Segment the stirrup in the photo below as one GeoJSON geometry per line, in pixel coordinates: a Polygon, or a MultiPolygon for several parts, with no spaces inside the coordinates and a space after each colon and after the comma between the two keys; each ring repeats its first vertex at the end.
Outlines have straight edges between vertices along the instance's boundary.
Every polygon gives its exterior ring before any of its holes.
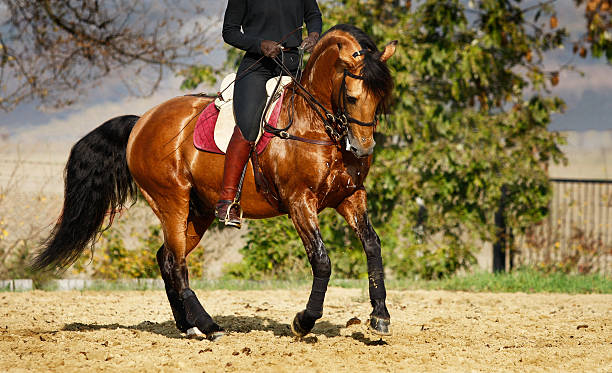
{"type": "Polygon", "coordinates": [[[227,208],[224,220],[223,221],[226,227],[227,226],[235,227],[239,229],[241,228],[241,222],[243,215],[243,211],[240,205],[240,202],[234,199],[235,200],[231,202],[227,208]],[[235,205],[236,206],[240,212],[237,220],[230,220],[230,213],[232,209],[235,205]]]}

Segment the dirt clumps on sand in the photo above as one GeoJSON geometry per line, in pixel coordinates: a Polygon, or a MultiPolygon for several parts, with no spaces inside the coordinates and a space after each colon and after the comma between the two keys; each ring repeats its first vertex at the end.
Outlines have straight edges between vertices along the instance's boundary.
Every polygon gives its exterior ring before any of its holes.
{"type": "Polygon", "coordinates": [[[308,290],[240,291],[195,291],[208,312],[228,331],[228,335],[215,342],[185,338],[175,327],[165,293],[158,291],[48,292],[0,293],[0,368],[8,372],[33,371],[75,372],[79,371],[182,372],[337,372],[376,371],[389,372],[412,371],[542,371],[611,372],[612,365],[612,295],[520,294],[502,294],[426,291],[388,291],[388,300],[393,336],[381,339],[367,332],[367,322],[371,307],[362,290],[331,288],[326,298],[324,316],[316,325],[312,333],[301,339],[293,338],[289,325],[296,312],[303,309],[308,298],[308,290]]]}

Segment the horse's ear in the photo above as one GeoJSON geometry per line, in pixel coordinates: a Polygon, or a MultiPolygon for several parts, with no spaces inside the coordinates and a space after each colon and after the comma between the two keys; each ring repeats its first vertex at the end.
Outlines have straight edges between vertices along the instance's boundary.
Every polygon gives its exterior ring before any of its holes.
{"type": "Polygon", "coordinates": [[[395,53],[398,42],[399,41],[395,40],[386,45],[380,59],[383,62],[385,62],[395,53]]]}

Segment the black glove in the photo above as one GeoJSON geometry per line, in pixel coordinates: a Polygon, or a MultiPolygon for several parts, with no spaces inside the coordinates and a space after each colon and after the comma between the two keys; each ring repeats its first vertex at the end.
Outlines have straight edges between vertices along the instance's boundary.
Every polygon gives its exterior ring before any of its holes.
{"type": "Polygon", "coordinates": [[[260,48],[263,55],[270,58],[275,58],[280,52],[280,46],[281,45],[276,42],[269,40],[263,40],[261,43],[260,48]]]}
{"type": "Polygon", "coordinates": [[[300,47],[304,49],[307,52],[311,52],[318,40],[319,36],[319,34],[315,32],[310,32],[312,33],[309,33],[308,37],[304,39],[300,47]]]}

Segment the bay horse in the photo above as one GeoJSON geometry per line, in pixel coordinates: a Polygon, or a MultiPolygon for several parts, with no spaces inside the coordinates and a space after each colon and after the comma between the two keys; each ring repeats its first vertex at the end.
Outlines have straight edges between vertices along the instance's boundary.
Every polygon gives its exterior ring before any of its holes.
{"type": "MultiPolygon", "coordinates": [[[[331,263],[319,230],[318,213],[329,206],[342,215],[361,241],[367,257],[370,299],[373,308],[368,325],[375,334],[389,335],[390,316],[385,303],[386,296],[380,240],[369,220],[366,207],[367,195],[363,184],[371,165],[377,116],[390,94],[393,84],[386,62],[395,52],[396,41],[387,44],[381,52],[368,35],[353,25],[337,25],[326,32],[317,43],[305,68],[300,82],[294,82],[300,89],[287,89],[279,123],[288,123],[290,115],[293,123],[283,137],[274,137],[259,158],[259,167],[280,201],[276,206],[258,192],[252,164],[248,166],[242,192],[242,207],[246,218],[257,219],[273,217],[288,213],[304,245],[313,272],[313,284],[306,308],[294,317],[291,328],[298,337],[308,334],[322,315],[324,298],[331,273],[331,263]]],[[[196,150],[192,141],[196,117],[213,98],[184,96],[171,99],[151,109],[142,116],[122,116],[109,120],[78,141],[71,150],[65,171],[65,197],[61,216],[33,263],[35,269],[51,268],[62,269],[73,263],[87,247],[94,244],[110,212],[110,225],[116,212],[139,190],[161,222],[164,241],[156,256],[177,328],[182,332],[202,333],[212,340],[222,336],[224,331],[205,310],[189,286],[186,257],[195,248],[214,219],[214,204],[219,199],[225,156],[196,150]]]]}

